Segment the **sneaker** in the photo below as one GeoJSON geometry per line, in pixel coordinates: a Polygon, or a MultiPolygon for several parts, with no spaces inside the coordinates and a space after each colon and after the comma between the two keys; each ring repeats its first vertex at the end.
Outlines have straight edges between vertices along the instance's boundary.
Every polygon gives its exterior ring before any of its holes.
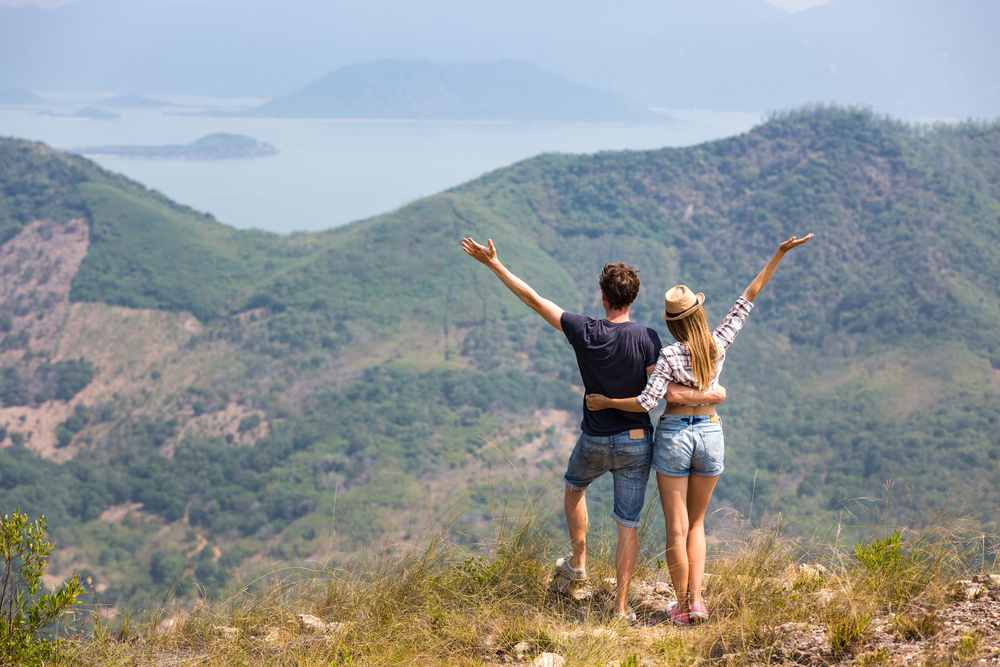
{"type": "Polygon", "coordinates": [[[692,604],[688,614],[689,620],[692,624],[702,623],[709,619],[709,613],[706,606],[703,601],[699,601],[692,604]]]}
{"type": "Polygon", "coordinates": [[[668,604],[666,611],[668,615],[674,624],[682,626],[686,626],[690,624],[689,613],[681,613],[678,611],[679,603],[675,601],[668,604]]]}
{"type": "Polygon", "coordinates": [[[556,570],[566,576],[571,581],[583,581],[587,579],[585,568],[575,568],[570,565],[572,559],[572,555],[556,560],[556,570]]]}

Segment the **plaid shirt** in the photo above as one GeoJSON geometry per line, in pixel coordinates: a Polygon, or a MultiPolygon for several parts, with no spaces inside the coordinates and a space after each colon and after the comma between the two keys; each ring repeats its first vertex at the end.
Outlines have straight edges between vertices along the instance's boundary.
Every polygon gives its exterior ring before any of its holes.
{"type": "MultiPolygon", "coordinates": [[[[697,382],[693,376],[690,352],[686,344],[677,342],[661,349],[654,371],[650,376],[643,392],[636,400],[648,412],[655,408],[660,398],[664,396],[671,381],[691,387],[697,387],[697,382]]],[[[718,389],[718,379],[721,374],[728,346],[731,345],[753,307],[753,303],[741,296],[716,330],[711,334],[716,343],[718,355],[715,374],[707,390],[718,389]]]]}

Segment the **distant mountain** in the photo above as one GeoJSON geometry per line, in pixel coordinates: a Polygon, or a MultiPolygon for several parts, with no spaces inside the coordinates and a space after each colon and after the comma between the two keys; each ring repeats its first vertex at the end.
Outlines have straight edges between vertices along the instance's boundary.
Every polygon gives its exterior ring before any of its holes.
{"type": "Polygon", "coordinates": [[[46,100],[25,88],[9,88],[4,90],[0,90],[0,105],[25,106],[31,106],[45,104],[46,100]]]}
{"type": "Polygon", "coordinates": [[[663,122],[670,119],[645,109],[621,95],[588,87],[544,71],[528,63],[511,61],[471,65],[386,60],[346,66],[311,83],[300,90],[239,113],[245,116],[323,118],[513,121],[663,122]]]}
{"type": "Polygon", "coordinates": [[[183,145],[141,146],[115,145],[72,148],[70,152],[91,157],[120,157],[162,159],[190,159],[203,160],[259,157],[277,154],[278,150],[272,146],[247,136],[223,133],[217,133],[208,135],[189,144],[183,145]]]}
{"type": "Polygon", "coordinates": [[[96,106],[103,107],[133,109],[152,109],[170,106],[170,104],[164,101],[133,94],[125,94],[103,99],[93,104],[96,106]]]}
{"type": "Polygon", "coordinates": [[[206,0],[188,3],[171,0],[76,0],[55,8],[0,6],[0,88],[15,86],[54,91],[121,90],[151,94],[244,95],[267,98],[286,94],[342,66],[385,59],[465,62],[526,61],[587,86],[618,92],[646,106],[763,112],[817,102],[863,105],[904,118],[1000,116],[1000,88],[992,63],[997,60],[996,35],[1000,30],[1000,3],[987,0],[954,2],[938,0],[837,0],[792,15],[760,0],[574,2],[570,0],[548,0],[331,2],[322,0],[206,0]]]}

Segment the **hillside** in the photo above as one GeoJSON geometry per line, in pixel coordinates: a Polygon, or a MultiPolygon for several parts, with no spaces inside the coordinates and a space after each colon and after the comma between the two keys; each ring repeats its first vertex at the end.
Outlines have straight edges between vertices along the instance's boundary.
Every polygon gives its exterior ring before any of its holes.
{"type": "MultiPolygon", "coordinates": [[[[644,286],[633,314],[670,340],[659,319],[663,289],[680,281],[706,293],[709,318],[717,322],[783,237],[813,231],[817,239],[782,265],[730,355],[726,373],[727,470],[719,484],[716,504],[758,514],[771,487],[782,489],[776,504],[795,516],[850,510],[861,524],[873,516],[850,498],[883,496],[891,479],[900,511],[920,516],[977,482],[976,508],[996,507],[1000,405],[1000,124],[915,128],[862,111],[817,107],[780,115],[745,135],[690,148],[534,158],[380,217],[321,233],[281,236],[233,230],[80,158],[20,140],[0,141],[0,237],[4,242],[0,353],[5,449],[0,454],[0,507],[46,514],[60,543],[55,574],[85,568],[111,600],[152,589],[219,583],[246,555],[267,553],[266,561],[322,557],[332,549],[410,539],[430,515],[460,504],[455,530],[471,539],[490,512],[489,480],[502,495],[521,484],[503,457],[518,465],[530,489],[557,493],[582,402],[573,355],[559,334],[540,325],[495,279],[459,251],[460,236],[491,237],[510,268],[565,308],[600,316],[595,279],[603,262],[625,259],[639,267],[644,286]]],[[[592,493],[592,517],[599,523],[605,483],[592,493]]]]}
{"type": "Polygon", "coordinates": [[[665,122],[670,118],[650,111],[620,95],[578,84],[524,62],[510,61],[471,65],[441,64],[422,61],[385,61],[348,65],[308,84],[300,90],[237,113],[241,116],[310,118],[503,121],[665,122]]]}

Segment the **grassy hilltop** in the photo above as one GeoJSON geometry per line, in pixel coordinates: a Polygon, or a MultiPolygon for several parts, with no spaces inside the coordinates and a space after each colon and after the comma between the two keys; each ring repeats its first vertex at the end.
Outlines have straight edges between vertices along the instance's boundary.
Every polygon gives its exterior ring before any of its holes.
{"type": "MultiPolygon", "coordinates": [[[[0,304],[0,374],[7,449],[0,453],[0,507],[47,514],[61,548],[55,560],[60,572],[87,567],[111,600],[177,583],[215,585],[248,554],[296,560],[328,552],[331,545],[397,539],[464,496],[471,511],[455,530],[490,512],[484,483],[491,465],[501,491],[516,481],[501,453],[530,474],[529,484],[558,483],[582,400],[573,354],[559,333],[547,329],[486,271],[459,251],[460,236],[491,237],[510,268],[566,309],[601,316],[595,280],[604,261],[635,263],[644,282],[634,317],[668,335],[659,318],[663,290],[680,281],[706,293],[709,319],[717,322],[784,237],[813,232],[816,240],[788,257],[766,289],[726,367],[727,468],[716,501],[749,513],[752,495],[777,484],[793,515],[826,513],[854,497],[879,495],[887,479],[914,489],[907,506],[918,513],[940,508],[954,491],[970,486],[1000,456],[1000,294],[1000,125],[987,123],[919,129],[853,109],[815,108],[779,115],[745,135],[689,148],[533,158],[379,217],[316,234],[277,235],[232,229],[84,160],[24,141],[0,140],[0,236],[5,242],[6,301],[0,304]],[[77,261],[50,259],[73,247],[77,261]]],[[[996,506],[997,484],[987,475],[980,507],[996,506]]]]}

